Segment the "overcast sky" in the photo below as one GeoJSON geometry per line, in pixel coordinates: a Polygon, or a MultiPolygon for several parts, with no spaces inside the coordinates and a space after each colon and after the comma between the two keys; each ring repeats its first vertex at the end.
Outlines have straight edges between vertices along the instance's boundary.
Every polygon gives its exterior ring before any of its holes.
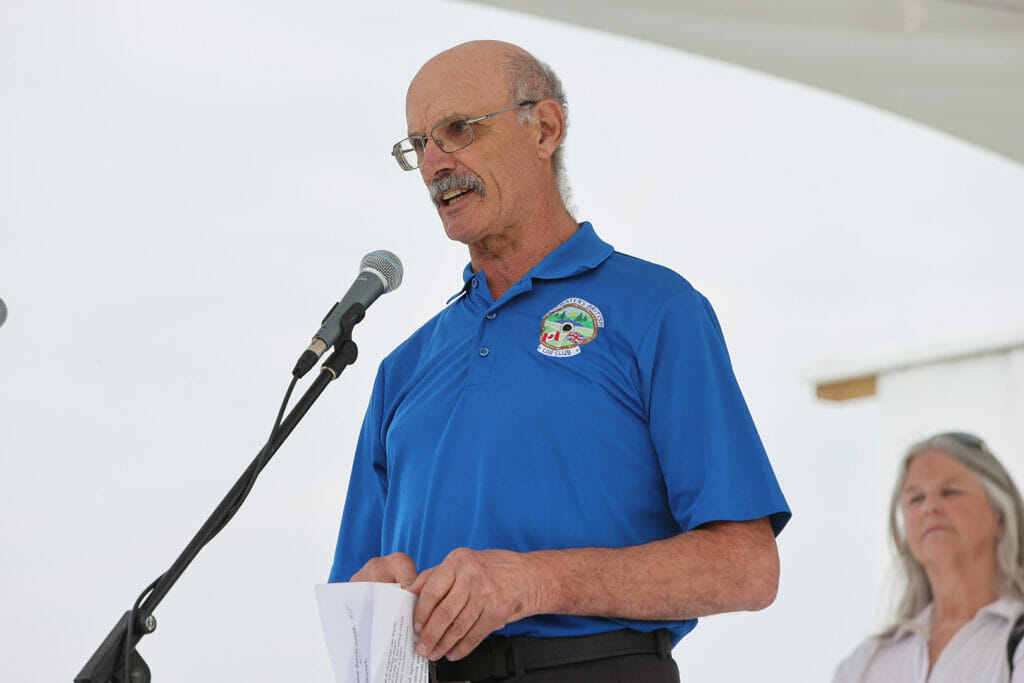
{"type": "MultiPolygon", "coordinates": [[[[710,298],[719,314],[740,380],[795,516],[779,539],[784,573],[778,602],[764,613],[707,618],[675,651],[685,681],[791,681],[795,659],[805,680],[826,680],[840,657],[879,624],[884,525],[878,500],[889,489],[895,453],[878,453],[879,403],[870,400],[838,405],[816,402],[810,379],[829,367],[1023,329],[1024,168],[873,109],[734,67],[608,35],[457,2],[169,2],[0,1],[0,295],[11,311],[0,333],[0,623],[5,674],[10,680],[71,680],[141,590],[170,564],[255,454],[271,425],[294,362],[326,311],[350,284],[366,251],[390,248],[406,263],[404,286],[376,303],[357,332],[360,360],[333,384],[266,470],[240,514],[200,556],[155,612],[161,626],[139,646],[158,681],[332,681],[311,588],[328,574],[355,439],[378,361],[460,288],[465,247],[447,242],[417,174],[399,172],[388,151],[405,133],[404,89],[420,64],[441,49],[474,38],[503,38],[528,48],[561,73],[571,103],[567,160],[577,213],[618,249],[675,268],[710,298]]],[[[1018,468],[1022,445],[1004,442],[995,448],[1018,468]]]]}

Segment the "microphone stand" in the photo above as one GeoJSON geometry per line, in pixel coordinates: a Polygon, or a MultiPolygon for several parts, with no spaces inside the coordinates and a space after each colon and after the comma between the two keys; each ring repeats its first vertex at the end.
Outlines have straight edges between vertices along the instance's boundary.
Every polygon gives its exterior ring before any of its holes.
{"type": "Polygon", "coordinates": [[[335,350],[321,366],[321,372],[280,425],[271,435],[266,444],[169,569],[156,580],[143,594],[145,598],[138,606],[123,615],[75,679],[74,683],[151,683],[151,671],[135,648],[141,638],[156,629],[156,620],[152,612],[206,543],[223,528],[236,512],[259,474],[329,384],[341,374],[345,367],[354,363],[358,354],[357,346],[351,339],[352,327],[361,320],[365,309],[361,304],[355,304],[344,318],[342,335],[334,345],[335,350]]]}

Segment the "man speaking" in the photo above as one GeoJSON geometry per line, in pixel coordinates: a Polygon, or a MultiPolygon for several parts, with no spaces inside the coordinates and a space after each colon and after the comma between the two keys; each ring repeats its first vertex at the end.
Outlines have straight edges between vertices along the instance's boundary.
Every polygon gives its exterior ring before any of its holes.
{"type": "Polygon", "coordinates": [[[379,369],[358,443],[330,581],[398,582],[419,597],[414,617],[419,653],[435,661],[440,681],[678,681],[670,649],[706,614],[766,608],[777,592],[779,563],[775,539],[790,515],[732,371],[719,324],[708,302],[682,277],[663,267],[613,251],[588,222],[578,223],[565,207],[561,149],[568,122],[562,84],[546,65],[512,44],[482,40],[457,46],[432,58],[417,73],[406,94],[407,135],[391,151],[402,170],[419,170],[449,238],[468,245],[471,261],[463,273],[465,285],[445,308],[388,356],[379,369]]]}

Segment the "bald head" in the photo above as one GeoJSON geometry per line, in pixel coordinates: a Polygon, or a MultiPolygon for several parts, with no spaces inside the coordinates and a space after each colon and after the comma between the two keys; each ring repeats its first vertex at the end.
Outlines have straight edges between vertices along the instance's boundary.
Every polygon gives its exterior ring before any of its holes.
{"type": "Polygon", "coordinates": [[[462,80],[475,76],[492,82],[496,79],[505,80],[502,70],[503,64],[517,60],[532,60],[532,56],[520,47],[507,42],[483,40],[463,43],[440,53],[426,62],[414,78],[409,88],[409,93],[413,92],[421,78],[428,78],[438,73],[449,74],[453,79],[453,85],[460,86],[462,80]]]}

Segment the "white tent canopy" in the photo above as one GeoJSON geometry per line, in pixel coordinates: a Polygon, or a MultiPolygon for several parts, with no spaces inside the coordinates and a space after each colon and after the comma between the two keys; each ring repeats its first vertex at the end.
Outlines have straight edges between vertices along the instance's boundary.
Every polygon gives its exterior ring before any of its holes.
{"type": "Polygon", "coordinates": [[[503,7],[662,44],[767,73],[865,102],[950,134],[1024,164],[1024,0],[983,2],[926,0],[784,0],[768,3],[746,0],[590,0],[474,0],[482,4],[503,7]]]}

